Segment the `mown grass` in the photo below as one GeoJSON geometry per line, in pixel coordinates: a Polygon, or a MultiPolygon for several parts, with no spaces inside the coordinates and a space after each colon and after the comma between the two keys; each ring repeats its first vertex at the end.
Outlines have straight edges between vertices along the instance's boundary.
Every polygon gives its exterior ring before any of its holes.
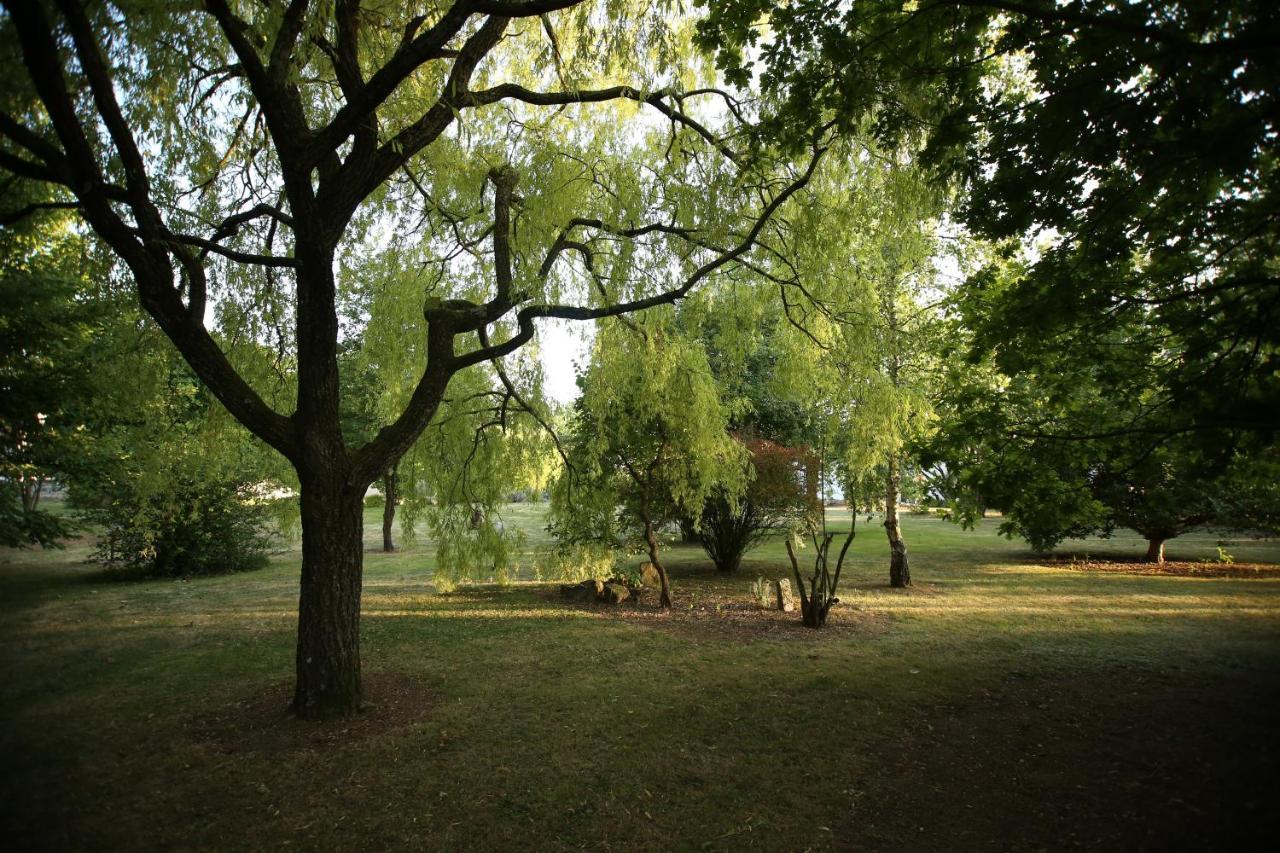
{"type": "MultiPolygon", "coordinates": [[[[1276,737],[1271,719],[1280,690],[1280,580],[1097,574],[1035,560],[1021,544],[996,537],[992,521],[969,533],[931,517],[904,518],[916,589],[889,590],[883,533],[863,523],[830,630],[818,634],[749,610],[749,581],[788,571],[777,542],[752,553],[740,576],[717,576],[696,548],[670,549],[678,614],[565,606],[533,581],[437,595],[431,584],[432,549],[425,538],[395,554],[381,555],[377,511],[369,511],[362,648],[372,710],[353,722],[308,726],[283,717],[292,666],[298,553],[286,550],[262,573],[187,581],[117,582],[84,563],[88,542],[50,553],[5,552],[0,570],[0,701],[4,836],[15,849],[457,849],[1034,849],[1259,845],[1275,831],[1276,737]]],[[[541,506],[508,506],[505,521],[527,529],[533,549],[551,546],[540,531],[541,506]]],[[[1216,558],[1216,536],[1171,542],[1171,558],[1216,558]]],[[[1276,542],[1240,542],[1226,547],[1240,561],[1280,561],[1276,542]]],[[[1141,542],[1124,538],[1072,544],[1087,553],[1141,553],[1141,542]]]]}

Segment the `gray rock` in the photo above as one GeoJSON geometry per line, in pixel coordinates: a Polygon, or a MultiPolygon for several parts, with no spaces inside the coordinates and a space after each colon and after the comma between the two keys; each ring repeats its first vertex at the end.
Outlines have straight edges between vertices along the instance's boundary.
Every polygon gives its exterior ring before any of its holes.
{"type": "Polygon", "coordinates": [[[619,604],[628,600],[631,596],[631,591],[628,587],[621,583],[609,583],[604,586],[603,597],[603,601],[610,604],[619,604]]]}
{"type": "Polygon", "coordinates": [[[579,583],[577,584],[564,584],[560,586],[560,593],[565,600],[574,601],[588,601],[589,589],[585,583],[579,583]]]}
{"type": "Polygon", "coordinates": [[[591,603],[601,599],[604,592],[604,583],[596,578],[575,584],[561,585],[560,590],[562,597],[567,600],[591,603]]]}
{"type": "Polygon", "coordinates": [[[661,580],[658,571],[652,562],[646,561],[641,563],[639,569],[640,581],[642,585],[646,587],[657,588],[661,587],[661,580]]]}
{"type": "Polygon", "coordinates": [[[794,612],[796,609],[796,599],[789,580],[784,578],[775,583],[776,601],[776,608],[784,612],[794,612]]]}

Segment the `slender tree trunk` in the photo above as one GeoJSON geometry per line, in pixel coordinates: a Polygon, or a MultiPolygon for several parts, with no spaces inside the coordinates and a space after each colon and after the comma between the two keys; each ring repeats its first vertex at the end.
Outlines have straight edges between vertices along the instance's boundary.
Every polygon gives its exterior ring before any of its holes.
{"type": "Polygon", "coordinates": [[[392,467],[384,474],[383,483],[384,503],[382,524],[383,546],[383,552],[390,553],[396,551],[393,536],[393,532],[397,498],[398,476],[396,468],[392,467]]]}
{"type": "Polygon", "coordinates": [[[670,587],[667,573],[658,556],[658,541],[654,531],[654,526],[647,514],[644,519],[644,531],[650,559],[659,576],[661,588],[660,601],[660,608],[671,609],[672,603],[670,587]]]}
{"type": "Polygon", "coordinates": [[[293,710],[300,717],[311,720],[351,715],[359,710],[361,695],[359,625],[362,578],[363,534],[363,488],[353,489],[332,473],[320,477],[303,479],[301,495],[302,545],[303,552],[296,664],[296,681],[293,710]]]}
{"type": "Polygon", "coordinates": [[[21,495],[22,507],[25,512],[32,512],[37,511],[45,478],[41,476],[21,476],[21,495]]]}
{"type": "Polygon", "coordinates": [[[902,537],[897,509],[901,476],[898,460],[895,455],[889,457],[887,468],[885,500],[885,517],[884,524],[891,552],[890,573],[890,586],[899,588],[910,586],[911,582],[905,542],[902,537]]]}
{"type": "Polygon", "coordinates": [[[1162,564],[1165,562],[1165,539],[1157,537],[1148,537],[1148,547],[1145,558],[1147,562],[1162,564]]]}

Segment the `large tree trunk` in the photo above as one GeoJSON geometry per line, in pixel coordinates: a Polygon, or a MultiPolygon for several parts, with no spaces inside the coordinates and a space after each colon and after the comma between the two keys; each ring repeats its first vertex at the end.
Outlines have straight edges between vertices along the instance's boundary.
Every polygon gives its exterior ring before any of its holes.
{"type": "Polygon", "coordinates": [[[1165,563],[1165,539],[1158,537],[1148,537],[1148,547],[1145,558],[1147,562],[1151,562],[1161,564],[1165,563]]]}
{"type": "Polygon", "coordinates": [[[397,470],[393,467],[384,475],[383,482],[384,503],[382,524],[383,546],[383,551],[388,553],[395,552],[395,547],[393,536],[394,521],[396,510],[398,478],[397,470]]]}
{"type": "Polygon", "coordinates": [[[346,716],[359,710],[361,695],[359,625],[362,578],[363,531],[363,489],[353,489],[330,477],[303,480],[301,495],[302,543],[303,551],[296,664],[296,681],[293,709],[298,716],[309,720],[346,716]]]}
{"type": "Polygon", "coordinates": [[[644,520],[644,529],[650,560],[658,573],[661,587],[660,600],[660,607],[666,609],[672,609],[671,592],[667,573],[658,556],[658,541],[654,531],[654,526],[651,520],[646,516],[644,520]]]}
{"type": "Polygon", "coordinates": [[[911,582],[905,542],[902,538],[897,508],[900,486],[900,470],[897,458],[892,456],[888,459],[885,499],[885,517],[884,524],[891,552],[890,573],[890,586],[899,588],[910,586],[911,582]]]}

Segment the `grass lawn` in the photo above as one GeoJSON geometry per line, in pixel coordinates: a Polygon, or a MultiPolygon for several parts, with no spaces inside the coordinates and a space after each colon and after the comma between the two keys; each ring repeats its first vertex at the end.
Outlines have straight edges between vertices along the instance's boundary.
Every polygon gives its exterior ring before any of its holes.
{"type": "MultiPolygon", "coordinates": [[[[431,586],[432,551],[424,539],[394,555],[379,554],[378,511],[369,511],[362,650],[370,710],[351,721],[303,725],[284,716],[292,667],[298,553],[284,552],[263,572],[198,581],[109,581],[87,563],[88,541],[59,552],[0,552],[0,805],[6,849],[716,849],[1246,849],[1270,845],[1279,829],[1276,712],[1280,695],[1280,577],[1159,576],[1081,571],[1079,565],[1034,560],[1022,544],[997,537],[993,520],[971,533],[926,516],[904,518],[915,589],[889,590],[885,539],[874,523],[861,526],[841,603],[821,633],[750,608],[749,584],[757,575],[784,576],[785,556],[777,543],[751,553],[741,576],[719,577],[694,547],[670,550],[677,613],[564,605],[547,585],[478,586],[442,597],[431,586]]],[[[547,547],[537,505],[509,506],[506,521],[527,528],[532,549],[547,547]]],[[[1172,540],[1170,559],[1207,560],[1217,557],[1216,536],[1172,540]]],[[[1280,562],[1280,543],[1239,541],[1225,547],[1240,562],[1280,562]]],[[[1070,543],[1083,556],[1141,554],[1143,543],[1124,539],[1070,543]]]]}

